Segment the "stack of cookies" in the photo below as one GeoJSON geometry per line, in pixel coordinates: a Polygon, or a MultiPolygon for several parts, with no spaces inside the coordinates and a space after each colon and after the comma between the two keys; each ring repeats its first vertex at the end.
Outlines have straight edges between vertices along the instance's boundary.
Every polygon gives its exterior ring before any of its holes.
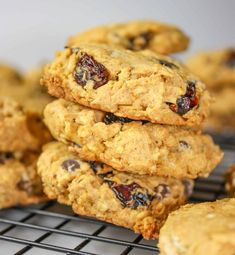
{"type": "Polygon", "coordinates": [[[46,67],[41,81],[51,95],[59,98],[46,106],[44,113],[44,120],[51,133],[57,141],[46,145],[38,161],[38,172],[42,179],[44,190],[48,197],[71,206],[75,212],[81,215],[92,216],[102,220],[133,229],[136,233],[140,233],[147,239],[156,238],[162,225],[170,211],[174,210],[185,203],[192,190],[192,180],[199,176],[207,177],[212,170],[221,160],[222,153],[209,136],[202,134],[200,124],[208,116],[210,97],[203,83],[179,62],[159,53],[167,54],[185,49],[189,40],[178,28],[153,22],[132,22],[132,23],[113,25],[94,29],[69,39],[68,45],[65,50],[58,53],[54,61],[46,67]]]}
{"type": "Polygon", "coordinates": [[[0,142],[0,171],[1,175],[0,184],[0,209],[20,204],[21,205],[39,202],[46,199],[42,189],[41,180],[37,174],[36,167],[37,159],[40,153],[41,146],[45,143],[51,140],[51,136],[41,120],[42,105],[40,98],[48,103],[50,98],[46,93],[39,95],[40,87],[29,80],[30,75],[24,76],[12,68],[5,65],[0,65],[0,142]]]}
{"type": "Polygon", "coordinates": [[[218,132],[225,131],[229,131],[234,133],[235,127],[235,102],[234,98],[235,94],[235,49],[228,48],[214,51],[201,52],[193,56],[188,60],[188,64],[189,68],[203,80],[208,86],[208,88],[215,99],[212,105],[211,110],[212,111],[210,117],[206,123],[206,128],[218,132]]]}

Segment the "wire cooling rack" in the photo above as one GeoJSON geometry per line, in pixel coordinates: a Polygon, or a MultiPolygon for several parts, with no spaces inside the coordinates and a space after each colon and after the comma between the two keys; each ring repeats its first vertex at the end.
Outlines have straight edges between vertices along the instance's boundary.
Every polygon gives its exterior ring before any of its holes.
{"type": "MultiPolygon", "coordinates": [[[[64,254],[71,255],[75,254],[86,255],[144,255],[159,254],[159,250],[156,246],[156,241],[147,241],[143,239],[141,235],[138,235],[129,230],[93,219],[89,218],[75,216],[72,211],[68,207],[60,205],[53,201],[40,205],[20,208],[18,207],[0,211],[0,255],[9,255],[13,254],[18,255],[22,254],[33,255],[55,255],[64,254]]],[[[225,151],[225,156],[222,162],[215,170],[208,179],[199,178],[196,182],[194,192],[191,198],[191,202],[201,202],[214,200],[226,196],[224,189],[223,172],[229,165],[235,162],[235,137],[226,136],[221,137],[214,137],[225,151]]]]}

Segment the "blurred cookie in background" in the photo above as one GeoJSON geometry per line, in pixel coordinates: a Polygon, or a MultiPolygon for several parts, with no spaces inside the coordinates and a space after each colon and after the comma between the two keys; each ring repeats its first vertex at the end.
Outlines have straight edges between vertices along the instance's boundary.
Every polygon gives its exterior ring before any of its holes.
{"type": "Polygon", "coordinates": [[[46,90],[40,85],[39,81],[43,70],[43,66],[36,69],[28,72],[24,75],[19,72],[13,68],[4,64],[0,64],[0,95],[8,97],[13,99],[23,106],[24,110],[28,110],[27,111],[41,114],[46,104],[50,102],[53,98],[47,94],[46,90]]]}
{"type": "Polygon", "coordinates": [[[187,35],[181,30],[175,26],[155,21],[143,20],[138,21],[132,21],[124,23],[117,23],[100,26],[93,28],[87,30],[69,38],[67,42],[66,46],[70,47],[74,47],[82,43],[88,43],[105,44],[117,47],[131,50],[136,51],[147,49],[151,50],[157,53],[169,55],[168,54],[179,52],[186,50],[189,44],[189,39],[187,35]]]}
{"type": "Polygon", "coordinates": [[[206,84],[211,93],[214,98],[214,101],[211,106],[211,114],[206,123],[205,124],[205,128],[214,132],[223,132],[228,131],[235,132],[235,67],[235,49],[223,49],[216,51],[211,51],[203,52],[196,54],[189,59],[187,63],[189,68],[203,80],[206,84]]]}

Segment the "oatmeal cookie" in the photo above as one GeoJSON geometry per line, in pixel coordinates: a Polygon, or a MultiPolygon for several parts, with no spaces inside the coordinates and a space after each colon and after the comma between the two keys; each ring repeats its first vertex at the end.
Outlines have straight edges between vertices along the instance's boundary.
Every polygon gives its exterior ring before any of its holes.
{"type": "Polygon", "coordinates": [[[208,202],[196,204],[191,204],[183,206],[169,215],[163,227],[160,232],[159,246],[162,255],[203,255],[207,254],[214,255],[233,255],[235,250],[235,225],[234,221],[235,217],[235,199],[224,199],[213,202],[208,202]]]}
{"type": "Polygon", "coordinates": [[[171,58],[146,51],[142,52],[136,52],[99,45],[84,44],[80,45],[76,48],[70,48],[58,53],[55,60],[50,64],[46,66],[44,74],[41,81],[48,89],[48,91],[51,95],[71,101],[93,108],[113,113],[118,116],[125,117],[137,120],[146,120],[156,123],[174,125],[199,125],[208,114],[210,102],[210,96],[206,89],[204,84],[188,71],[186,67],[171,58]]]}
{"type": "Polygon", "coordinates": [[[20,105],[13,100],[8,98],[0,98],[0,151],[13,151],[36,150],[40,150],[41,145],[51,140],[51,136],[49,132],[43,123],[40,117],[36,114],[31,114],[24,111],[20,105]]]}
{"type": "Polygon", "coordinates": [[[222,86],[235,86],[235,49],[229,48],[231,49],[224,49],[213,51],[207,51],[196,54],[189,59],[187,64],[190,69],[196,74],[211,88],[216,88],[222,86]]]}
{"type": "Polygon", "coordinates": [[[0,182],[0,209],[18,205],[25,205],[33,203],[37,203],[46,200],[46,196],[43,194],[41,181],[36,171],[36,163],[38,156],[36,153],[28,152],[23,154],[19,152],[18,153],[6,152],[0,152],[0,171],[1,175],[0,182]]]}
{"type": "Polygon", "coordinates": [[[126,118],[121,118],[109,113],[105,113],[100,111],[92,109],[60,99],[47,105],[44,112],[44,121],[51,132],[55,139],[70,145],[70,149],[78,154],[82,159],[89,160],[100,161],[112,166],[117,170],[130,172],[138,174],[143,174],[167,176],[171,176],[179,178],[185,177],[190,178],[195,178],[199,176],[207,176],[220,161],[223,155],[218,146],[216,146],[208,135],[203,135],[200,131],[178,126],[153,124],[149,122],[141,121],[136,121],[126,118]]]}
{"type": "Polygon", "coordinates": [[[96,27],[71,37],[66,44],[70,47],[73,47],[81,43],[96,43],[105,44],[121,48],[137,51],[145,49],[149,49],[157,53],[164,54],[169,54],[185,50],[188,46],[189,42],[189,38],[178,28],[174,26],[154,21],[147,21],[133,21],[125,23],[119,23],[107,25],[96,27]]]}
{"type": "Polygon", "coordinates": [[[42,179],[44,191],[50,199],[56,199],[61,203],[72,206],[75,213],[82,215],[95,217],[101,220],[132,229],[137,233],[141,233],[145,239],[156,238],[158,235],[159,229],[166,218],[168,213],[183,204],[191,191],[192,183],[188,180],[180,180],[172,178],[142,176],[118,172],[104,164],[91,161],[83,161],[69,151],[67,146],[61,143],[54,142],[44,146],[44,151],[41,155],[38,161],[38,172],[42,179]]]}

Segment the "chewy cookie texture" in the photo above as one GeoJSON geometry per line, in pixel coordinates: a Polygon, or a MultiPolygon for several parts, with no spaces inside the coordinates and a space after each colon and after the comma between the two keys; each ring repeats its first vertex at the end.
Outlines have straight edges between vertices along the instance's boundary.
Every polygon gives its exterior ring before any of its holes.
{"type": "Polygon", "coordinates": [[[169,212],[177,208],[184,203],[187,197],[192,191],[192,183],[188,180],[179,180],[171,178],[144,176],[144,177],[136,175],[118,172],[104,164],[91,161],[83,161],[69,151],[67,146],[58,142],[54,142],[45,146],[43,152],[39,158],[38,163],[38,172],[42,179],[44,191],[50,199],[56,199],[61,203],[71,205],[75,213],[82,215],[95,217],[99,219],[132,229],[137,233],[141,233],[146,239],[156,238],[160,228],[167,216],[169,212]]]}
{"type": "Polygon", "coordinates": [[[189,38],[178,28],[174,26],[154,21],[133,21],[125,23],[119,23],[107,25],[96,27],[71,37],[67,42],[67,46],[73,47],[81,43],[96,43],[109,45],[117,47],[131,50],[136,51],[147,49],[151,50],[157,53],[165,54],[169,54],[185,50],[188,46],[189,42],[189,38]]]}
{"type": "Polygon", "coordinates": [[[70,150],[77,153],[82,159],[100,161],[112,166],[118,170],[138,174],[144,174],[166,176],[171,176],[179,178],[195,178],[199,176],[207,176],[210,172],[220,161],[222,157],[222,153],[209,136],[201,134],[201,131],[195,130],[185,127],[179,127],[175,126],[154,124],[144,121],[135,121],[125,118],[121,118],[111,114],[92,109],[60,99],[53,102],[47,105],[44,112],[44,120],[55,139],[70,145],[70,150]]]}
{"type": "Polygon", "coordinates": [[[0,187],[0,209],[18,205],[24,205],[33,203],[37,203],[46,199],[45,195],[43,194],[41,182],[36,170],[36,162],[43,144],[51,140],[51,135],[42,121],[41,113],[44,107],[52,98],[40,89],[39,78],[41,71],[32,72],[26,75],[20,73],[14,69],[5,65],[0,65],[0,153],[0,170],[1,174],[0,187]]]}
{"type": "Polygon", "coordinates": [[[203,255],[207,254],[214,255],[233,255],[235,250],[235,226],[234,222],[235,216],[235,199],[224,199],[213,202],[208,202],[197,204],[191,204],[183,206],[169,215],[164,226],[163,227],[160,232],[159,247],[160,245],[161,255],[203,255]]]}
{"type": "Polygon", "coordinates": [[[208,114],[210,102],[210,97],[203,83],[198,78],[193,75],[180,63],[168,57],[152,53],[148,51],[140,52],[134,52],[103,45],[86,44],[82,44],[75,48],[68,48],[63,51],[58,53],[54,61],[50,64],[46,66],[41,82],[48,88],[48,92],[52,95],[58,97],[96,109],[113,113],[118,116],[123,117],[127,117],[136,120],[146,120],[156,123],[175,125],[200,125],[201,123],[208,114]]]}
{"type": "Polygon", "coordinates": [[[28,151],[24,153],[18,152],[19,153],[7,152],[0,152],[0,171],[1,175],[0,184],[0,209],[6,208],[12,206],[19,205],[23,205],[40,202],[46,200],[46,198],[42,190],[41,180],[37,174],[36,167],[36,162],[39,154],[28,151]]]}

